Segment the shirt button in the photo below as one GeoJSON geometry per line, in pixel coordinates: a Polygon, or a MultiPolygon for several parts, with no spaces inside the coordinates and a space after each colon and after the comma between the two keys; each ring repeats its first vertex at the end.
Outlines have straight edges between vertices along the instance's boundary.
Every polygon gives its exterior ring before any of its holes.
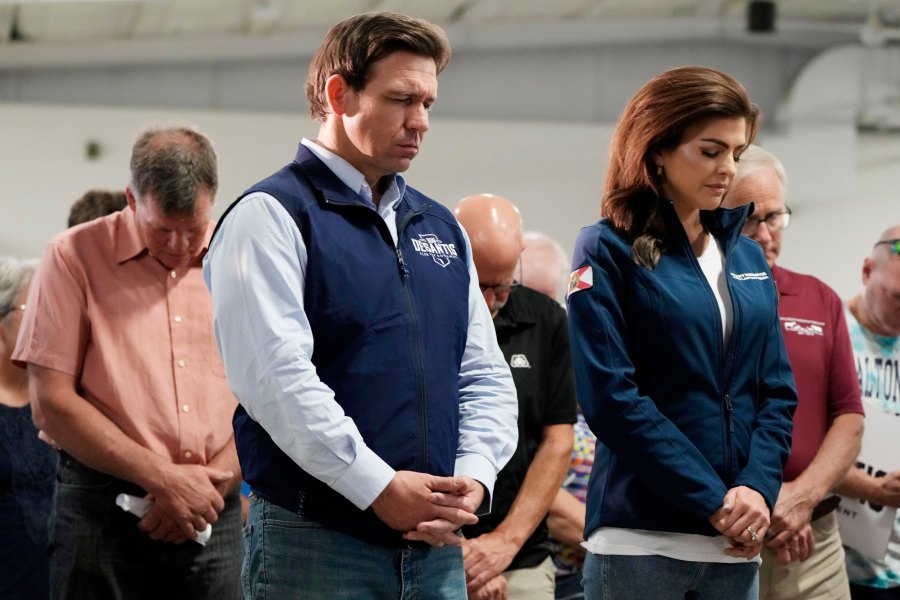
{"type": "Polygon", "coordinates": [[[177,361],[177,365],[180,369],[181,368],[185,367],[186,363],[185,360],[182,359],[177,361]]]}
{"type": "Polygon", "coordinates": [[[171,270],[169,274],[172,279],[173,277],[173,279],[177,277],[176,271],[175,270],[171,270]]]}
{"type": "Polygon", "coordinates": [[[174,318],[174,321],[177,323],[181,323],[183,319],[182,316],[178,315],[177,314],[174,318]]]}
{"type": "Polygon", "coordinates": [[[184,404],[182,407],[182,411],[185,413],[188,413],[190,409],[189,405],[188,404],[184,404]]]}
{"type": "Polygon", "coordinates": [[[184,457],[189,460],[192,456],[192,452],[190,451],[185,451],[184,453],[184,457]]]}

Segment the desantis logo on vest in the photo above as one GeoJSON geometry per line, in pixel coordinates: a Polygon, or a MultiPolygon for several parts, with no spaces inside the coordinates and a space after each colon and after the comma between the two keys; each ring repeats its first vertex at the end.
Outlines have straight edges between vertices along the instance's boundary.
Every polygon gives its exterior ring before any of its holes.
{"type": "Polygon", "coordinates": [[[434,234],[419,234],[418,239],[412,238],[411,241],[414,249],[422,256],[431,256],[432,260],[442,267],[447,267],[450,263],[450,259],[458,257],[457,251],[454,244],[445,244],[434,234]]]}

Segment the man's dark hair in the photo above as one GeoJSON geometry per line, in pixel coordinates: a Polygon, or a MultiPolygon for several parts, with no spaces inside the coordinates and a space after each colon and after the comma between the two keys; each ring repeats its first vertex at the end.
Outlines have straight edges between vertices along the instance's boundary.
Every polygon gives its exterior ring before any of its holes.
{"type": "Polygon", "coordinates": [[[436,74],[440,74],[450,61],[451,51],[446,33],[439,27],[427,21],[395,13],[383,12],[356,15],[336,24],[328,33],[311,61],[306,86],[306,93],[311,117],[323,123],[329,113],[324,84],[333,75],[341,75],[353,91],[359,91],[365,87],[372,65],[395,51],[404,51],[433,59],[436,66],[436,74]]]}
{"type": "Polygon", "coordinates": [[[138,201],[147,193],[152,194],[164,214],[169,215],[189,213],[193,212],[198,194],[205,191],[215,196],[218,184],[216,154],[208,138],[191,127],[152,128],[144,131],[134,143],[131,160],[131,188],[138,201]]]}
{"type": "Polygon", "coordinates": [[[118,211],[124,209],[127,205],[126,195],[124,191],[100,189],[90,189],[72,204],[68,218],[68,227],[72,227],[118,211]]]}

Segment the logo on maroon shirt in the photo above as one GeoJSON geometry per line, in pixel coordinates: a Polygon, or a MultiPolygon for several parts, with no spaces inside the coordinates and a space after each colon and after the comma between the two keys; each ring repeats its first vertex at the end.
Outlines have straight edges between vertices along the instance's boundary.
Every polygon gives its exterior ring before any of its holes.
{"type": "Polygon", "coordinates": [[[824,329],[825,323],[806,319],[784,317],[781,318],[785,332],[792,332],[802,336],[824,336],[824,329]]]}

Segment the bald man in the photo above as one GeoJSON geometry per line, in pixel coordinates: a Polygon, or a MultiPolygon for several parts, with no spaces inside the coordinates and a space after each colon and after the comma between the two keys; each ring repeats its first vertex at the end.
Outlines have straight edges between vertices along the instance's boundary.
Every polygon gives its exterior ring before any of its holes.
{"type": "Polygon", "coordinates": [[[754,207],[741,232],[761,245],[777,285],[782,332],[797,386],[799,401],[795,414],[791,454],[784,470],[783,482],[771,518],[771,534],[761,554],[759,600],[811,600],[815,598],[842,600],[848,597],[849,585],[844,565],[843,552],[834,509],[837,503],[833,490],[851,467],[859,451],[863,425],[863,412],[843,305],[838,295],[823,282],[811,276],[794,272],[776,265],[782,246],[782,237],[792,215],[785,203],[786,176],[782,164],[775,156],[753,144],[741,156],[736,176],[723,203],[727,208],[753,201],[754,207]]]}
{"type": "Polygon", "coordinates": [[[570,271],[571,261],[560,243],[545,233],[537,231],[526,231],[523,235],[524,246],[521,257],[522,284],[547,295],[564,306],[567,280],[570,271]]]}
{"type": "MultiPolygon", "coordinates": [[[[870,256],[864,260],[862,271],[863,292],[848,301],[846,315],[861,385],[863,402],[871,419],[879,409],[900,415],[900,223],[885,231],[874,245],[870,256]]],[[[846,559],[852,600],[900,598],[900,511],[895,519],[886,554],[881,560],[871,560],[848,546],[846,559]]],[[[891,471],[882,477],[874,477],[861,469],[853,468],[838,490],[844,495],[891,508],[900,508],[900,460],[895,464],[877,468],[891,471]]]]}
{"type": "Polygon", "coordinates": [[[521,285],[522,219],[516,206],[506,198],[486,194],[464,198],[453,211],[469,235],[480,288],[491,313],[500,347],[511,369],[518,394],[519,412],[519,441],[513,457],[498,476],[491,513],[472,526],[464,527],[463,552],[469,599],[497,598],[551,600],[554,596],[554,571],[547,537],[546,514],[566,473],[573,442],[573,429],[576,413],[565,312],[558,304],[545,295],[521,285]]]}

